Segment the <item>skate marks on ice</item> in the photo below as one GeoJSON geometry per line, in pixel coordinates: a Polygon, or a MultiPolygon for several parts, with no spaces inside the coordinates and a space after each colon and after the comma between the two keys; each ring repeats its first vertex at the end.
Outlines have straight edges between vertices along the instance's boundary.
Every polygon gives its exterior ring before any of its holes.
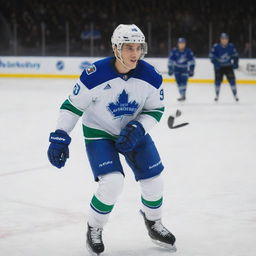
{"type": "MultiPolygon", "coordinates": [[[[107,251],[99,255],[102,256],[162,256],[169,255],[178,256],[178,254],[177,253],[162,247],[151,245],[153,246],[145,246],[145,248],[134,248],[134,247],[130,249],[114,249],[114,247],[111,251],[107,249],[105,250],[107,251]]],[[[89,253],[85,256],[89,255],[87,256],[91,255],[89,253]]]]}
{"type": "Polygon", "coordinates": [[[37,204],[20,200],[6,199],[0,199],[1,205],[5,205],[5,207],[8,207],[9,211],[13,211],[17,210],[21,213],[20,217],[23,221],[15,221],[8,216],[8,212],[1,215],[0,230],[0,240],[7,238],[26,234],[30,235],[34,233],[50,231],[59,228],[80,223],[83,225],[84,223],[84,213],[77,212],[73,212],[65,209],[47,206],[37,204]],[[27,216],[24,215],[27,214],[27,216]],[[8,225],[5,224],[8,223],[8,225]]]}
{"type": "MultiPolygon", "coordinates": [[[[22,223],[18,221],[15,222],[11,215],[8,216],[8,212],[6,212],[2,208],[2,212],[0,224],[0,239],[27,234],[31,234],[39,232],[43,232],[70,225],[76,224],[82,221],[84,217],[84,213],[75,212],[69,211],[65,209],[41,205],[39,204],[21,200],[6,198],[2,197],[0,200],[2,207],[8,208],[9,212],[28,212],[26,224],[22,223]],[[43,213],[49,218],[44,220],[39,220],[43,213]]],[[[50,165],[48,163],[43,165],[31,168],[26,168],[19,170],[11,171],[7,171],[0,174],[0,178],[3,178],[7,176],[14,176],[22,174],[26,174],[30,172],[34,172],[48,169],[50,165]]],[[[23,217],[21,213],[21,218],[23,217]]]]}
{"type": "MultiPolygon", "coordinates": [[[[166,83],[166,113],[181,107],[185,119],[192,123],[187,128],[170,131],[166,125],[167,117],[152,131],[166,166],[166,207],[171,207],[165,211],[168,226],[174,229],[174,233],[177,237],[177,252],[172,254],[152,244],[143,224],[137,213],[126,214],[127,210],[136,207],[130,196],[120,200],[120,206],[113,214],[113,224],[106,228],[105,251],[101,256],[159,256],[163,255],[186,256],[213,256],[217,254],[221,256],[255,256],[256,219],[255,198],[255,141],[256,121],[255,117],[256,103],[256,86],[241,85],[239,89],[240,103],[233,102],[229,89],[222,91],[219,103],[213,102],[213,85],[191,85],[186,103],[176,103],[177,88],[166,83]],[[127,223],[128,218],[132,220],[132,224],[127,223]],[[126,208],[122,208],[127,200],[126,208]],[[125,227],[126,233],[120,229],[125,227]],[[169,219],[168,213],[173,213],[169,219]]],[[[24,120],[19,120],[23,136],[17,136],[11,141],[3,140],[1,144],[6,153],[2,158],[0,184],[0,254],[4,256],[43,256],[47,255],[64,256],[89,256],[85,246],[85,232],[87,205],[95,188],[88,165],[86,161],[82,163],[76,160],[85,152],[75,144],[79,139],[80,126],[76,127],[72,148],[72,156],[63,173],[53,169],[48,170],[43,166],[46,161],[46,146],[48,146],[48,133],[55,124],[57,109],[53,112],[53,107],[64,100],[72,82],[68,81],[61,81],[61,86],[50,80],[45,85],[45,80],[12,80],[12,88],[8,86],[1,90],[3,100],[8,99],[14,90],[19,92],[15,100],[30,96],[29,102],[21,100],[23,113],[32,113],[24,120]],[[27,142],[28,135],[36,129],[39,142],[31,140],[27,142]],[[33,152],[33,163],[28,167],[26,160],[30,154],[31,144],[33,152]],[[26,150],[17,150],[17,144],[30,147],[26,150]],[[39,111],[44,116],[35,122],[34,118],[39,111]],[[38,97],[38,89],[43,93],[43,97],[38,97]],[[38,122],[44,119],[48,122],[38,122]],[[15,154],[20,154],[19,159],[15,154]],[[36,168],[32,168],[34,163],[36,168]]],[[[7,101],[1,110],[6,122],[6,134],[10,134],[20,116],[20,110],[15,106],[11,115],[7,101]]],[[[126,194],[134,194],[133,183],[126,180],[126,194]]]]}
{"type": "Polygon", "coordinates": [[[29,172],[39,171],[43,169],[46,169],[50,167],[50,164],[43,164],[45,165],[37,166],[38,167],[25,168],[20,170],[10,171],[6,171],[2,173],[0,173],[0,177],[8,176],[12,175],[21,174],[29,172]]]}

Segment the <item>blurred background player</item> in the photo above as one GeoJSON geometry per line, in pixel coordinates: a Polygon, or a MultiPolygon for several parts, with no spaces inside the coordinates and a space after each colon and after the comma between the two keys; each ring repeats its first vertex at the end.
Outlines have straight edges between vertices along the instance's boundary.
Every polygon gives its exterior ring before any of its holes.
{"type": "Polygon", "coordinates": [[[188,48],[186,46],[186,39],[184,38],[179,38],[177,44],[177,48],[174,48],[171,52],[169,57],[168,66],[168,73],[170,76],[174,74],[178,87],[180,95],[180,97],[177,101],[182,101],[186,100],[186,93],[188,77],[192,77],[194,75],[195,61],[193,52],[188,48]]]}
{"type": "Polygon", "coordinates": [[[226,75],[227,79],[230,84],[234,97],[236,101],[239,101],[239,97],[238,99],[237,95],[236,80],[234,72],[235,71],[233,70],[238,68],[238,63],[239,59],[238,57],[238,53],[235,47],[232,43],[229,43],[229,38],[228,34],[224,33],[223,32],[220,36],[220,43],[214,45],[209,55],[210,59],[214,66],[215,76],[215,90],[216,94],[215,101],[218,101],[219,97],[220,89],[221,84],[223,80],[223,76],[226,75]]]}

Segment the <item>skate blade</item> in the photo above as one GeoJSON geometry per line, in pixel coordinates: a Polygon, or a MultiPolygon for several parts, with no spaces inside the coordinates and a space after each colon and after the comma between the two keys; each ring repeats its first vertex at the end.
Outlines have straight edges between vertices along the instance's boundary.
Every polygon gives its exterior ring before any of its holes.
{"type": "Polygon", "coordinates": [[[101,254],[102,253],[97,253],[93,252],[91,248],[88,243],[87,241],[86,243],[86,247],[91,256],[100,256],[101,254]]]}
{"type": "Polygon", "coordinates": [[[171,252],[176,252],[177,250],[176,246],[174,245],[168,244],[157,240],[151,239],[154,244],[156,244],[156,245],[169,250],[171,252]]]}

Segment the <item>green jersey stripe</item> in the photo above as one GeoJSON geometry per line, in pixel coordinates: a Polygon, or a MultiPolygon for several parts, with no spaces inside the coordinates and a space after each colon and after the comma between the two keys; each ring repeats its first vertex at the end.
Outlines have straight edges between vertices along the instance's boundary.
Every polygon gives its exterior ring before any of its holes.
{"type": "Polygon", "coordinates": [[[83,112],[71,104],[69,100],[68,99],[61,105],[60,109],[67,110],[68,110],[79,116],[82,116],[83,114],[83,112]]]}
{"type": "Polygon", "coordinates": [[[160,108],[159,108],[148,111],[145,110],[140,113],[143,114],[149,115],[153,117],[158,123],[161,120],[163,113],[165,109],[164,107],[160,108]]]}
{"type": "Polygon", "coordinates": [[[163,108],[157,108],[153,110],[164,112],[165,111],[165,107],[161,107],[163,108]]]}
{"type": "Polygon", "coordinates": [[[83,125],[83,132],[86,144],[94,140],[101,139],[105,139],[116,140],[117,136],[112,135],[102,130],[97,129],[88,127],[88,126],[83,125]]]}
{"type": "Polygon", "coordinates": [[[148,111],[149,112],[144,111],[142,112],[141,113],[141,114],[145,114],[151,116],[155,119],[156,119],[157,122],[160,122],[161,119],[163,114],[162,112],[158,112],[148,111]]]}
{"type": "Polygon", "coordinates": [[[94,195],[91,201],[91,204],[94,209],[103,214],[106,214],[111,212],[114,206],[115,205],[109,205],[105,204],[102,202],[94,195]]]}
{"type": "Polygon", "coordinates": [[[162,205],[163,201],[163,197],[162,196],[159,200],[155,201],[150,201],[146,200],[142,197],[141,196],[141,200],[144,205],[150,208],[158,208],[162,205]]]}
{"type": "Polygon", "coordinates": [[[144,112],[155,112],[162,113],[163,115],[163,111],[157,110],[152,110],[148,111],[141,111],[144,112]]]}

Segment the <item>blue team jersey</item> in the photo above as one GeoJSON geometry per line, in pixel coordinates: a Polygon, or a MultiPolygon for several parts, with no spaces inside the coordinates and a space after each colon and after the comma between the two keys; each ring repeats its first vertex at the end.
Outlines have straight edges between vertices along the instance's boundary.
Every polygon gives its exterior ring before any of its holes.
{"type": "Polygon", "coordinates": [[[219,43],[218,44],[214,44],[209,55],[210,58],[212,63],[216,66],[214,67],[225,67],[234,65],[238,65],[238,53],[235,47],[232,43],[228,43],[227,46],[224,46],[219,43]]]}
{"type": "Polygon", "coordinates": [[[170,53],[168,64],[169,73],[170,72],[177,72],[186,70],[188,72],[192,72],[194,71],[195,63],[194,55],[191,49],[187,48],[183,51],[178,50],[180,49],[174,48],[170,53]]]}

